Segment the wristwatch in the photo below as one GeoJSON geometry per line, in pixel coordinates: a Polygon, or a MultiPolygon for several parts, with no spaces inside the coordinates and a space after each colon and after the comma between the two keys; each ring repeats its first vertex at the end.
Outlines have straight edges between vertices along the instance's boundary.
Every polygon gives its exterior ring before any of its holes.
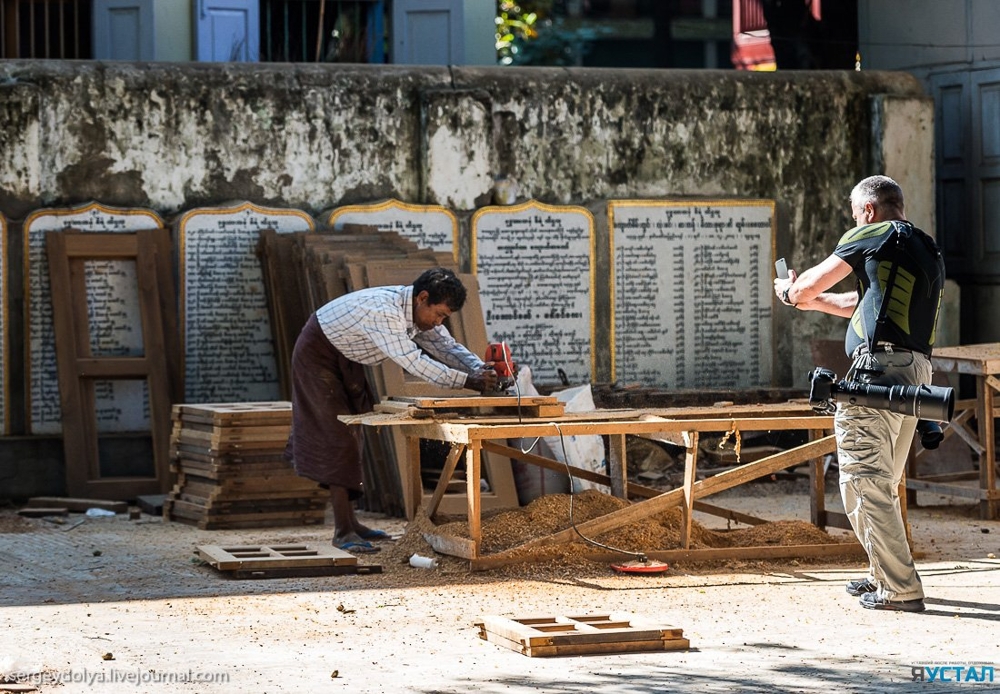
{"type": "Polygon", "coordinates": [[[781,298],[782,302],[788,305],[795,307],[797,305],[790,301],[789,294],[790,286],[784,289],[781,294],[781,298]]]}

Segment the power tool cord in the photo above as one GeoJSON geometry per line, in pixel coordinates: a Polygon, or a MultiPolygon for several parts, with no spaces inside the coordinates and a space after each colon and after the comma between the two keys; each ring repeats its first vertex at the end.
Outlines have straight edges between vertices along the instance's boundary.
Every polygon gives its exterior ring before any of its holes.
{"type": "Polygon", "coordinates": [[[556,422],[549,422],[558,432],[563,455],[563,461],[569,478],[570,486],[570,492],[569,519],[572,527],[578,536],[586,542],[597,547],[614,552],[624,554],[635,557],[641,563],[648,563],[648,558],[644,553],[630,551],[604,544],[585,536],[579,529],[575,523],[574,518],[574,507],[573,478],[565,445],[564,436],[560,427],[556,422]]]}
{"type": "MultiPolygon", "coordinates": [[[[569,517],[570,523],[576,534],[587,543],[602,549],[635,557],[641,563],[648,563],[648,557],[643,552],[633,552],[601,543],[585,536],[579,529],[574,520],[574,510],[573,477],[569,463],[569,457],[566,450],[564,436],[560,426],[555,422],[549,422],[558,432],[563,455],[563,460],[569,481],[570,494],[569,517]]],[[[515,393],[517,398],[517,411],[519,424],[523,423],[521,404],[521,394],[518,382],[515,375],[514,382],[515,393]]],[[[542,437],[538,436],[527,449],[520,445],[521,454],[529,454],[534,448],[542,437]]],[[[515,372],[508,356],[508,350],[503,349],[504,360],[509,374],[515,372]]]]}

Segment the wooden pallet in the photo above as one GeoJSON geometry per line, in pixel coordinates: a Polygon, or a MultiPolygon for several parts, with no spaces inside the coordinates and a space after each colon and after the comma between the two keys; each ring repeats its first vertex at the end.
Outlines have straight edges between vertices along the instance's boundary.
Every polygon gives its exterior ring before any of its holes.
{"type": "Polygon", "coordinates": [[[500,395],[492,396],[480,395],[474,396],[431,397],[395,396],[383,400],[374,410],[384,412],[406,412],[414,418],[430,418],[437,416],[467,415],[472,416],[521,416],[527,418],[537,418],[558,417],[565,413],[565,404],[550,396],[522,396],[500,395]]]}
{"type": "Polygon", "coordinates": [[[689,640],[683,637],[682,629],[661,625],[626,614],[593,614],[578,616],[545,616],[514,618],[491,616],[484,617],[475,623],[480,629],[479,637],[531,657],[544,656],[591,655],[615,653],[682,650],[690,649],[689,640]]]}
{"type": "Polygon", "coordinates": [[[197,548],[200,558],[217,570],[233,578],[246,579],[322,576],[349,574],[371,574],[383,572],[380,565],[359,565],[357,557],[334,547],[326,545],[293,544],[289,545],[263,545],[225,547],[214,545],[202,545],[197,548]]]}

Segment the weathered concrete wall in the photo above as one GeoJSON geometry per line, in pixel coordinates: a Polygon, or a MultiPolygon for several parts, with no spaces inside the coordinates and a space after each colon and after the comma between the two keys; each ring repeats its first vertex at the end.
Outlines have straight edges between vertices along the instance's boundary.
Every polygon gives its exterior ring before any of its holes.
{"type": "MultiPolygon", "coordinates": [[[[704,71],[402,67],[333,65],[314,66],[4,62],[0,66],[0,211],[13,222],[8,246],[15,252],[21,242],[17,221],[36,208],[89,202],[152,208],[167,218],[187,209],[237,199],[317,213],[334,206],[390,198],[452,207],[463,221],[461,253],[468,264],[468,219],[474,209],[490,202],[497,176],[516,180],[521,196],[552,204],[582,204],[594,211],[600,236],[607,237],[604,203],[608,198],[728,197],[776,199],[779,227],[776,252],[801,269],[826,256],[851,221],[845,197],[857,179],[875,172],[887,127],[918,142],[881,159],[914,200],[933,201],[933,177],[924,176],[933,131],[919,117],[927,101],[917,80],[903,73],[795,72],[764,74],[704,71]],[[885,102],[917,112],[919,127],[909,128],[905,119],[884,117],[885,102]]],[[[809,338],[842,336],[843,321],[778,309],[775,319],[779,358],[778,384],[802,384],[809,365],[809,338]]]]}

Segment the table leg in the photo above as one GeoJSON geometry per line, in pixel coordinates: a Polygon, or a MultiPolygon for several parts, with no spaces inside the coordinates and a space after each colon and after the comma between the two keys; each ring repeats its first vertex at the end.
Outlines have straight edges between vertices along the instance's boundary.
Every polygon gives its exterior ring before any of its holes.
{"type": "Polygon", "coordinates": [[[481,466],[481,449],[482,441],[474,440],[467,445],[465,455],[466,463],[467,489],[466,494],[468,502],[468,522],[470,538],[473,544],[473,559],[481,557],[481,503],[480,488],[481,466]]]}
{"type": "Polygon", "coordinates": [[[409,463],[409,484],[404,483],[404,489],[408,487],[411,502],[408,506],[408,519],[412,520],[419,511],[423,498],[423,488],[421,471],[420,437],[406,436],[407,459],[409,463]]]}
{"type": "MultiPolygon", "coordinates": [[[[809,466],[811,492],[810,505],[810,519],[813,525],[825,530],[826,524],[825,495],[825,457],[811,459],[809,466]]],[[[809,440],[814,441],[823,437],[825,433],[823,430],[809,430],[809,440]]]]}
{"type": "MultiPolygon", "coordinates": [[[[996,380],[988,376],[977,376],[977,421],[979,433],[979,441],[983,448],[983,452],[980,462],[980,489],[986,493],[992,496],[996,489],[996,444],[994,432],[994,391],[990,381],[996,380]]],[[[998,509],[1000,502],[994,498],[985,498],[980,501],[980,518],[986,520],[996,520],[998,516],[998,509]]]]}
{"type": "Polygon", "coordinates": [[[619,498],[628,498],[626,493],[627,487],[626,444],[625,434],[609,434],[610,459],[609,463],[610,487],[612,496],[619,498]]]}
{"type": "Polygon", "coordinates": [[[684,438],[686,447],[683,492],[682,521],[680,541],[682,549],[689,549],[690,545],[693,509],[695,499],[694,488],[699,440],[699,433],[696,431],[684,432],[684,438]]]}

